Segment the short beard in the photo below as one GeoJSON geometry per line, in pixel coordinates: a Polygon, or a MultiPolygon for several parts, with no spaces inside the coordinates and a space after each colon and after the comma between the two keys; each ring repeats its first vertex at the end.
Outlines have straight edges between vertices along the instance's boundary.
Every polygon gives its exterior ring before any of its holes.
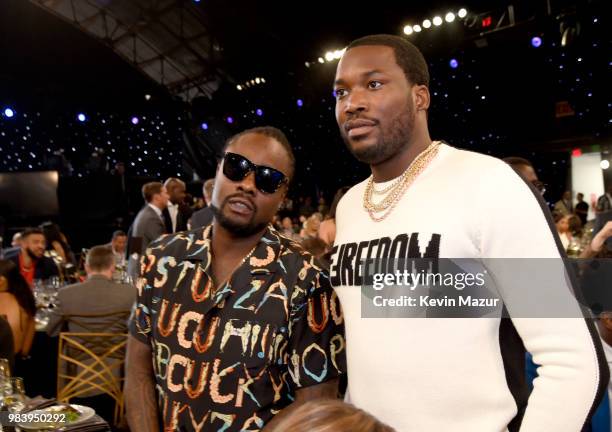
{"type": "Polygon", "coordinates": [[[382,135],[379,141],[369,147],[356,150],[352,148],[350,141],[346,132],[342,129],[342,136],[348,149],[355,158],[361,162],[371,165],[377,165],[390,159],[402,151],[402,150],[410,142],[414,130],[415,120],[415,114],[411,106],[411,100],[410,98],[405,109],[392,119],[390,121],[387,128],[382,131],[382,135]]]}
{"type": "Polygon", "coordinates": [[[248,223],[242,224],[237,223],[224,215],[223,211],[227,205],[229,199],[233,197],[229,195],[223,202],[220,209],[213,204],[209,205],[217,222],[225,229],[235,236],[242,238],[249,237],[263,230],[268,224],[267,222],[263,223],[255,223],[254,219],[256,214],[256,208],[248,223]]]}
{"type": "Polygon", "coordinates": [[[25,248],[26,252],[31,260],[35,260],[35,261],[40,259],[41,257],[36,256],[29,248],[25,248]]]}

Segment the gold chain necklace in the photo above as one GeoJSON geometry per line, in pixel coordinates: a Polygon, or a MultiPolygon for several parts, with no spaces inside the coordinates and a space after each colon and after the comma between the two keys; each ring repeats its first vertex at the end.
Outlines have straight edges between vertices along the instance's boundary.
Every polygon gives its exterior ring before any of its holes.
{"type": "Polygon", "coordinates": [[[392,185],[383,189],[382,191],[377,191],[379,195],[389,191],[389,194],[379,203],[374,203],[372,199],[374,193],[374,185],[373,176],[370,176],[364,194],[363,206],[368,213],[371,219],[375,222],[379,222],[385,219],[392,211],[408,188],[437,154],[439,149],[439,142],[434,141],[422,152],[414,159],[408,167],[392,185]],[[377,213],[384,213],[378,217],[377,213]]]}

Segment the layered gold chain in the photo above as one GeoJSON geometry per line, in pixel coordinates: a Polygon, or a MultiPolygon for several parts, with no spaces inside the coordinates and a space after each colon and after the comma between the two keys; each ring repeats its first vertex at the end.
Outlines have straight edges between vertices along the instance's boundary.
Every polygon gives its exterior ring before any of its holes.
{"type": "Polygon", "coordinates": [[[440,142],[434,141],[422,152],[416,157],[398,179],[389,186],[379,191],[375,191],[373,176],[370,176],[364,194],[363,206],[368,213],[371,219],[375,222],[379,222],[385,219],[395,207],[407,189],[427,166],[438,153],[440,142]],[[372,198],[374,194],[381,195],[387,193],[389,194],[378,203],[374,203],[372,198]],[[376,215],[381,213],[383,215],[376,215]]]}

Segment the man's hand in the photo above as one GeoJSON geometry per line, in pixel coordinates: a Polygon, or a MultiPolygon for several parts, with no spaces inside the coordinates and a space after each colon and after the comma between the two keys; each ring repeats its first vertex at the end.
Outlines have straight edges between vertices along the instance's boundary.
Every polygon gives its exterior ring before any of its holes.
{"type": "Polygon", "coordinates": [[[124,392],[126,407],[127,420],[131,430],[141,432],[159,432],[160,428],[159,426],[158,411],[156,399],[151,347],[130,336],[128,338],[126,361],[126,378],[124,392]]]}

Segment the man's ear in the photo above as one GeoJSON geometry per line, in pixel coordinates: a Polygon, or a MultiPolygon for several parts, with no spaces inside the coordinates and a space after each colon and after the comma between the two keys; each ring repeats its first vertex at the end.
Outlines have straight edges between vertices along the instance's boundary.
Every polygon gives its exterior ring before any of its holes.
{"type": "Polygon", "coordinates": [[[415,85],[413,88],[413,96],[416,109],[418,111],[428,110],[430,105],[430,95],[429,88],[424,85],[415,85]]]}

